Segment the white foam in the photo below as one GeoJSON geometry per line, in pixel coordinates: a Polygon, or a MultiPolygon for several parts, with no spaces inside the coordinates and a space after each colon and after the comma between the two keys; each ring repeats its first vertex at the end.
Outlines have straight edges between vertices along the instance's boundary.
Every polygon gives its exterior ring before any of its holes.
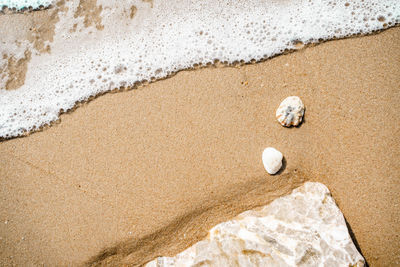
{"type": "MultiPolygon", "coordinates": [[[[58,118],[61,109],[65,111],[71,109],[79,101],[83,101],[94,95],[122,86],[129,86],[139,81],[161,78],[182,69],[189,68],[198,63],[206,64],[218,59],[223,62],[231,63],[242,60],[246,62],[264,59],[283,52],[286,49],[294,49],[297,41],[308,43],[324,39],[339,38],[360,33],[367,33],[388,27],[400,22],[400,0],[370,0],[344,1],[312,0],[252,0],[244,1],[210,0],[198,1],[182,0],[160,1],[154,0],[153,4],[141,1],[98,0],[97,4],[102,6],[102,20],[103,30],[97,30],[94,26],[84,27],[82,17],[73,18],[80,1],[74,0],[66,2],[68,9],[60,15],[50,53],[32,53],[24,85],[17,90],[4,90],[4,81],[0,80],[0,137],[10,138],[50,123],[58,118]],[[133,19],[128,16],[131,5],[137,6],[137,12],[133,19]],[[79,23],[76,32],[70,31],[75,23],[79,23]]],[[[13,41],[5,41],[0,52],[14,53],[10,47],[14,47],[16,53],[21,50],[21,44],[18,48],[13,41]]]]}
{"type": "Polygon", "coordinates": [[[45,7],[46,7],[52,4],[53,1],[49,0],[0,0],[0,8],[6,7],[10,8],[14,8],[19,9],[27,8],[32,7],[30,8],[36,9],[42,6],[45,7]]]}

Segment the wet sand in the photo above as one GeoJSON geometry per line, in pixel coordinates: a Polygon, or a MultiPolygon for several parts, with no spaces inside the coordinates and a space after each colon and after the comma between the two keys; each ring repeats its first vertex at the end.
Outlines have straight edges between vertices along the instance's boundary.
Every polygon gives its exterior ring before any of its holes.
{"type": "Polygon", "coordinates": [[[259,63],[240,67],[207,68],[193,71],[183,71],[172,77],[134,90],[103,95],[67,114],[61,115],[61,122],[27,137],[0,142],[1,199],[0,204],[0,265],[67,265],[84,263],[118,265],[122,263],[140,265],[160,255],[174,255],[204,237],[212,226],[233,217],[242,211],[265,204],[277,197],[286,194],[306,180],[318,181],[328,186],[351,227],[361,251],[371,266],[394,266],[400,264],[400,117],[400,27],[371,36],[332,41],[259,63]],[[305,122],[299,128],[287,129],[279,125],[274,115],[279,103],[288,95],[299,95],[306,106],[305,122]],[[262,167],[261,154],[265,146],[273,146],[284,153],[286,165],[279,175],[269,176],[262,167]]]}

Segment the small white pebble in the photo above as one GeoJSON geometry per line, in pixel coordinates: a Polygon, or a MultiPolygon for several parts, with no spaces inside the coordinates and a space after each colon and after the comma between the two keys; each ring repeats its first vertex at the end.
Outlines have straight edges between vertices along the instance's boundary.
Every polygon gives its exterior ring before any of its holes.
{"type": "Polygon", "coordinates": [[[274,174],[278,172],[282,166],[282,163],[283,157],[282,153],[274,148],[271,147],[267,147],[263,152],[262,156],[262,160],[264,167],[269,174],[274,174]]]}

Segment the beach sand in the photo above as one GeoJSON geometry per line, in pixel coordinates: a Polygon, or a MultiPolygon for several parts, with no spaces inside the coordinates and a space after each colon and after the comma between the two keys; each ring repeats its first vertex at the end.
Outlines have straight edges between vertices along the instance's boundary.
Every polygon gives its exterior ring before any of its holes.
{"type": "Polygon", "coordinates": [[[181,72],[174,76],[133,90],[103,95],[61,116],[61,122],[25,137],[0,142],[0,238],[0,264],[25,266],[43,264],[49,266],[79,264],[143,264],[157,256],[176,254],[204,237],[212,226],[233,217],[242,211],[266,204],[278,196],[284,195],[307,180],[322,182],[330,189],[354,234],[360,249],[370,266],[395,266],[400,264],[400,105],[400,28],[396,27],[375,35],[332,41],[273,58],[264,62],[237,67],[213,67],[181,72]],[[275,110],[283,99],[291,95],[300,95],[306,107],[305,122],[298,128],[284,128],[275,120],[275,110]],[[284,153],[286,163],[283,171],[273,177],[266,173],[261,162],[261,153],[266,146],[272,146],[284,153]]]}

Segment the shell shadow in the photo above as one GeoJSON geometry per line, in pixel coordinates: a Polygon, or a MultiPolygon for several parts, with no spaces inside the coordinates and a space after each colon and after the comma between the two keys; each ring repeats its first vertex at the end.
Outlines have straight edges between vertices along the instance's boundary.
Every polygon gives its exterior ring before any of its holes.
{"type": "Polygon", "coordinates": [[[283,157],[282,162],[282,166],[280,170],[276,173],[271,176],[274,176],[279,175],[284,172],[285,168],[286,170],[287,162],[285,157],[283,157]]]}
{"type": "Polygon", "coordinates": [[[305,117],[306,113],[306,108],[304,108],[304,111],[301,123],[293,128],[300,128],[306,121],[306,115],[305,117]]]}

